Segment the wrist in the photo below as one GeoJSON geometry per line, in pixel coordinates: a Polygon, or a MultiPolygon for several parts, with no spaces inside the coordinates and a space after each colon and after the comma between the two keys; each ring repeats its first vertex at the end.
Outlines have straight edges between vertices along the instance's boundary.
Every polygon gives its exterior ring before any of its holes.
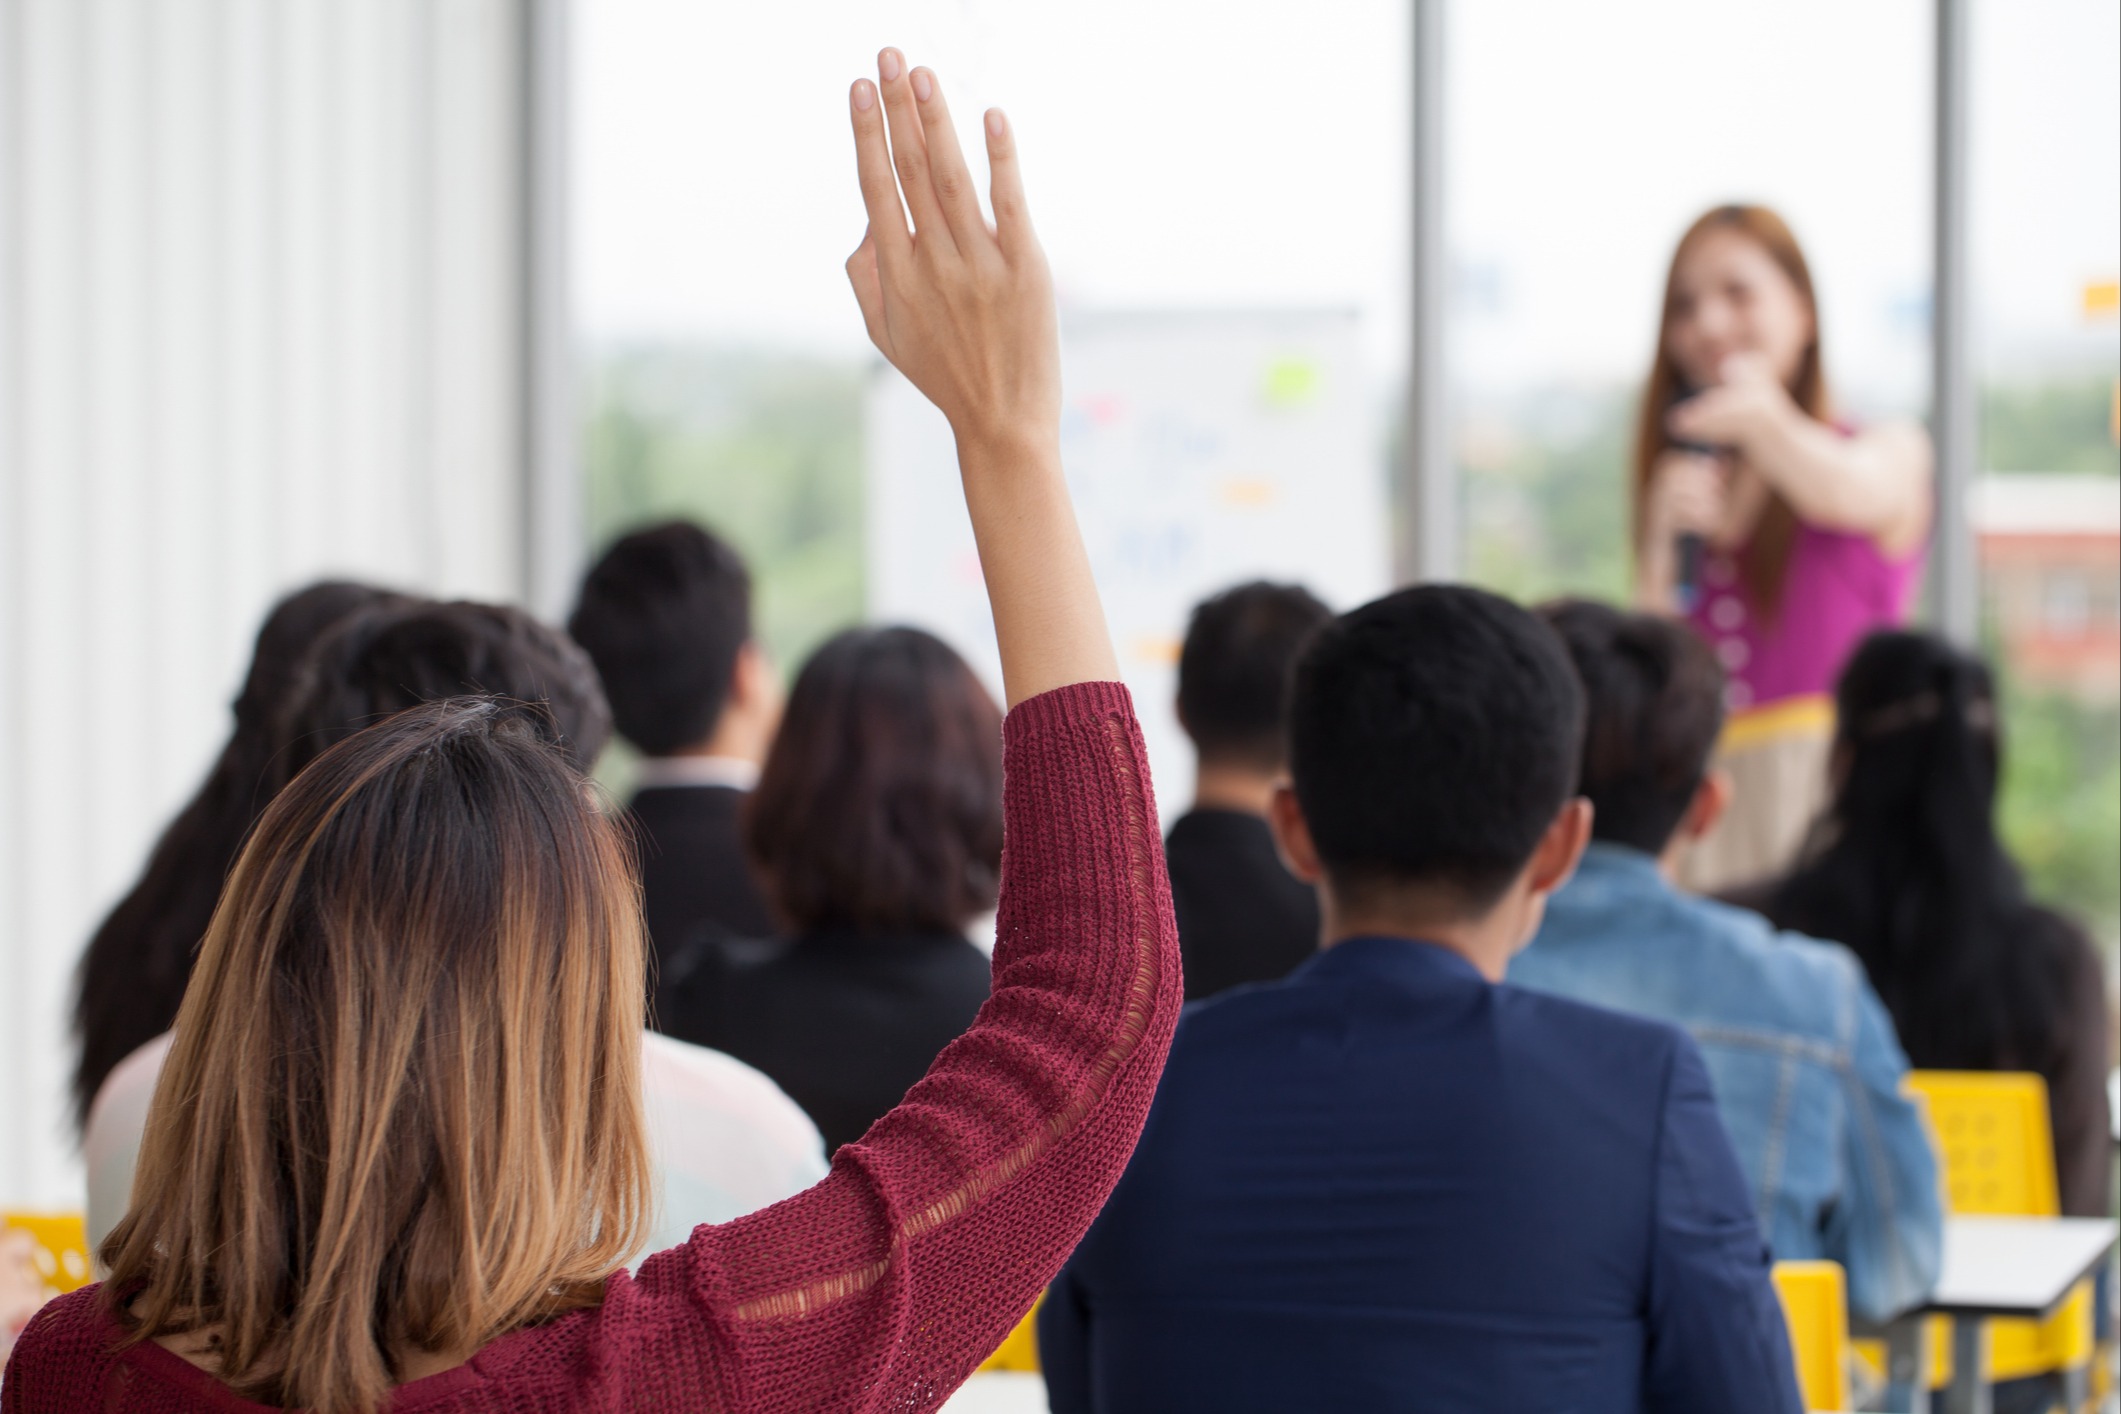
{"type": "Polygon", "coordinates": [[[1023,465],[1029,463],[1058,462],[1058,427],[1050,420],[1034,417],[953,429],[961,470],[995,465],[1023,465]]]}

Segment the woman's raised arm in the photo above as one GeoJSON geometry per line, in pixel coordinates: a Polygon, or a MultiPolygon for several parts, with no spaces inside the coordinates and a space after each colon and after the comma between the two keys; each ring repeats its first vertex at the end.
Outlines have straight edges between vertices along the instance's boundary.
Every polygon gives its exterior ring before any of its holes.
{"type": "Polygon", "coordinates": [[[1049,277],[1025,217],[1013,146],[999,113],[986,117],[998,227],[982,218],[934,78],[885,51],[878,85],[856,84],[851,101],[870,231],[848,268],[879,347],[950,417],[993,606],[1011,708],[1004,722],[1005,832],[992,993],[971,1029],[948,1046],[898,1106],[834,1156],[832,1176],[807,1192],[648,1259],[635,1285],[614,1279],[604,1316],[648,1306],[640,1327],[660,1326],[653,1360],[627,1371],[634,1399],[669,1388],[680,1404],[732,1414],[798,1409],[931,1410],[991,1352],[1064,1262],[1123,1172],[1151,1103],[1182,999],[1181,971],[1145,748],[1113,655],[1059,467],[1057,350],[1049,277]]]}
{"type": "Polygon", "coordinates": [[[1069,683],[1117,679],[1116,661],[1063,478],[1058,449],[1060,387],[1056,316],[1049,272],[1026,209],[1014,137],[1000,109],[988,110],[982,125],[990,160],[993,226],[983,214],[938,81],[925,68],[908,71],[897,50],[885,50],[879,61],[880,86],[858,79],[850,97],[860,183],[870,226],[846,267],[871,338],[890,361],[947,416],[955,435],[963,485],[992,606],[1008,706],[1069,683]]]}

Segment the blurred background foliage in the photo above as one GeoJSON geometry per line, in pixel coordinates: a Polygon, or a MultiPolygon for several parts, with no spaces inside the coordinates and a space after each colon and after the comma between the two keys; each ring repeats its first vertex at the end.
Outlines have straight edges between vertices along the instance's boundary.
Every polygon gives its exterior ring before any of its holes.
{"type": "Polygon", "coordinates": [[[861,424],[867,365],[755,349],[646,344],[607,351],[591,365],[587,432],[588,532],[594,554],[623,532],[672,517],[696,520],[724,536],[744,554],[754,571],[758,628],[768,651],[788,675],[825,636],[862,618],[864,577],[861,424]]]}
{"type": "MultiPolygon", "coordinates": [[[[756,576],[761,634],[772,655],[790,677],[820,640],[863,616],[862,408],[870,364],[743,347],[638,344],[601,351],[590,368],[587,448],[589,524],[596,548],[627,529],[670,516],[695,518],[728,537],[748,557],[756,576]]],[[[1516,402],[1465,409],[1459,430],[1468,576],[1529,603],[1564,593],[1627,600],[1626,467],[1634,406],[1632,389],[1555,388],[1516,402]]],[[[2006,774],[1999,820],[2036,896],[2079,917],[2113,950],[2121,927],[2121,705],[2019,688],[2006,661],[2006,774]]],[[[1984,391],[1983,464],[1998,471],[2121,473],[2112,431],[2113,384],[2104,378],[1993,385],[1984,391]]]]}

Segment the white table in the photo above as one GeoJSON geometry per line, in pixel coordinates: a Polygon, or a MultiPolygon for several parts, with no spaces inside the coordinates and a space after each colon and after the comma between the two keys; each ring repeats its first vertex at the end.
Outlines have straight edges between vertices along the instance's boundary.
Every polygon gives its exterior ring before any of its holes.
{"type": "Polygon", "coordinates": [[[1048,1414],[1049,1407],[1043,1377],[1037,1374],[990,1372],[973,1375],[942,1407],[938,1414],[1048,1414]]]}
{"type": "Polygon", "coordinates": [[[1899,1324],[1902,1332],[1914,1331],[1919,1315],[1942,1314],[1953,1317],[1953,1380],[1944,1393],[1943,1414],[1990,1414],[1990,1391],[1981,1376],[1986,1346],[1985,1318],[2043,1319],[2053,1314],[2078,1281],[2095,1271],[2116,1245],[2117,1224],[2107,1220],[2043,1218],[1958,1217],[1945,1222],[1941,1274],[1929,1303],[1899,1324]]]}

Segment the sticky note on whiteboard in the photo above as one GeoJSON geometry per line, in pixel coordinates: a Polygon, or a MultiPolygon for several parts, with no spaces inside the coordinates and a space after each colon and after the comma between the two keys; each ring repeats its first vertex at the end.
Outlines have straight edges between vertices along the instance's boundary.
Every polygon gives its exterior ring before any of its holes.
{"type": "Polygon", "coordinates": [[[1315,362],[1301,358],[1277,358],[1269,363],[1264,376],[1262,391],[1263,399],[1271,408],[1288,409],[1301,407],[1313,400],[1319,390],[1320,372],[1315,362]]]}

